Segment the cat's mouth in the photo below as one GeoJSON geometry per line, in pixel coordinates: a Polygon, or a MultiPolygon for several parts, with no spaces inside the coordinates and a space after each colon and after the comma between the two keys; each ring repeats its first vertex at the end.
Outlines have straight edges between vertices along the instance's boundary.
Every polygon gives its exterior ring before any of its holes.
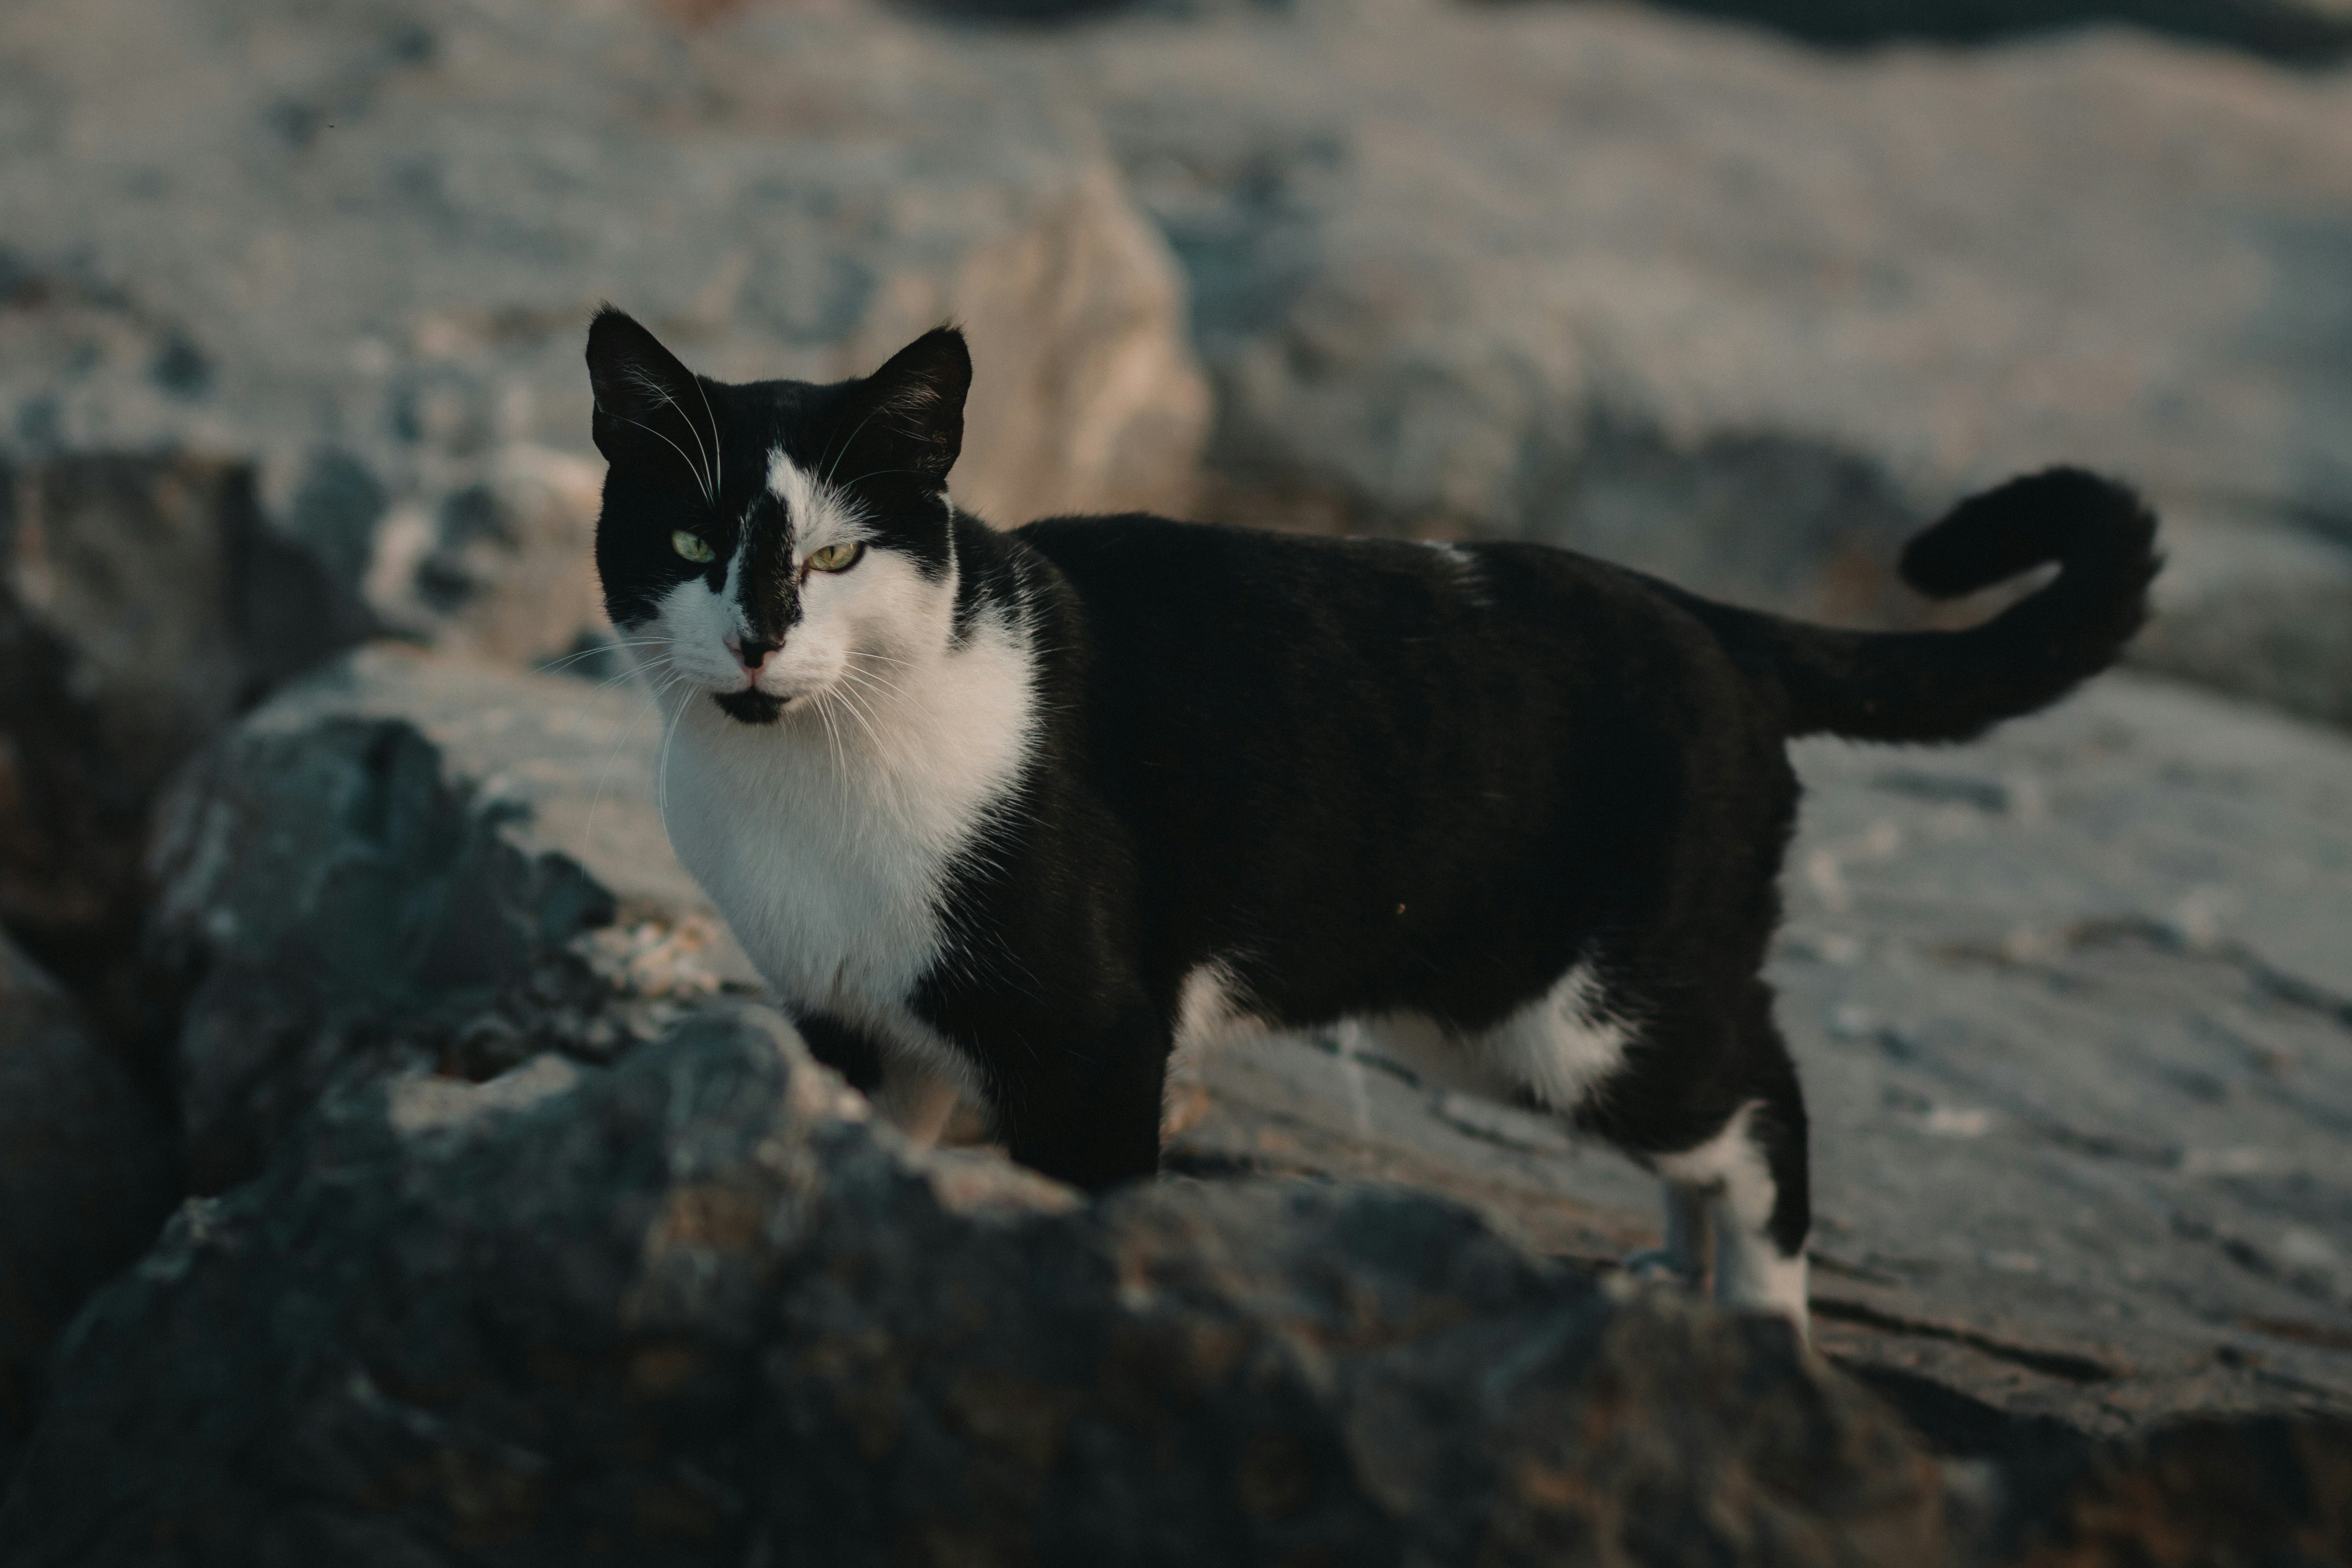
{"type": "Polygon", "coordinates": [[[766,724],[774,722],[791,699],[772,696],[753,689],[714,694],[715,703],[730,718],[747,724],[766,724]]]}

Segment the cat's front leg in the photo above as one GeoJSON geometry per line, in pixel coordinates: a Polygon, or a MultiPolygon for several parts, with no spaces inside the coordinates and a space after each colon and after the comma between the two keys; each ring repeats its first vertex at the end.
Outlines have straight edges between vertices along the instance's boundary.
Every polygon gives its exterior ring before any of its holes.
{"type": "Polygon", "coordinates": [[[1091,1193],[1153,1175],[1158,1172],[1164,1085],[1171,1038],[1167,1023],[1140,1004],[1086,1032],[1031,1030],[1011,1021],[980,1037],[995,1118],[1014,1161],[1091,1193]]]}
{"type": "Polygon", "coordinates": [[[921,1148],[936,1145],[960,1103],[963,1089],[957,1077],[908,1050],[888,1050],[870,1034],[832,1015],[810,1010],[795,1010],[795,1021],[812,1055],[867,1097],[879,1115],[921,1148]]]}

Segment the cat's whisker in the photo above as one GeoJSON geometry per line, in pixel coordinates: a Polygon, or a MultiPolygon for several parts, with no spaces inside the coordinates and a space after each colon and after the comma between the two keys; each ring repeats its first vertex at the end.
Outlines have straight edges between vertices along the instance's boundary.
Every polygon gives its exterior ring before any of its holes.
{"type": "Polygon", "coordinates": [[[600,642],[566,656],[539,664],[535,668],[540,673],[560,673],[569,666],[583,660],[598,658],[621,650],[641,647],[656,646],[667,642],[667,638],[644,638],[600,642]]]}
{"type": "Polygon", "coordinates": [[[877,756],[884,753],[884,744],[877,721],[848,684],[844,684],[833,689],[840,693],[845,710],[864,730],[877,756]]]}
{"type": "Polygon", "coordinates": [[[641,422],[620,416],[613,416],[624,422],[654,435],[677,453],[695,479],[707,504],[716,504],[712,496],[698,467],[674,440],[641,422]]]}
{"type": "Polygon", "coordinates": [[[567,738],[575,733],[595,704],[618,686],[635,678],[646,670],[668,662],[667,656],[659,660],[650,660],[644,666],[627,670],[597,683],[575,710],[570,723],[561,732],[567,738]]]}
{"type": "Polygon", "coordinates": [[[696,376],[693,383],[703,404],[710,427],[714,471],[712,489],[715,497],[724,494],[723,471],[723,453],[719,427],[700,376],[696,376]]]}
{"type": "Polygon", "coordinates": [[[903,701],[911,700],[911,695],[905,688],[872,672],[857,670],[853,667],[846,667],[843,672],[843,679],[854,684],[863,691],[882,693],[903,701]]]}
{"type": "Polygon", "coordinates": [[[595,822],[612,770],[625,746],[649,709],[649,704],[633,715],[628,723],[608,749],[605,763],[599,773],[598,782],[583,827],[583,836],[588,845],[594,845],[595,822]]]}
{"type": "Polygon", "coordinates": [[[843,444],[840,453],[834,457],[832,465],[822,482],[828,489],[835,489],[833,481],[840,462],[845,459],[847,453],[854,446],[857,437],[871,420],[884,411],[887,404],[879,404],[864,417],[843,444]]]}
{"type": "MultiPolygon", "coordinates": [[[[670,406],[677,411],[703,456],[703,463],[696,467],[697,481],[701,485],[707,500],[715,505],[716,492],[709,478],[709,453],[704,451],[700,434],[673,394],[655,381],[641,366],[631,364],[627,373],[644,391],[657,397],[663,405],[670,406]]],[[[715,443],[717,433],[714,420],[713,437],[715,443]]]]}
{"type": "Polygon", "coordinates": [[[670,716],[656,759],[655,785],[656,814],[667,833],[668,822],[667,794],[667,768],[671,747],[689,704],[680,702],[670,716]]]}
{"type": "Polygon", "coordinates": [[[821,691],[813,695],[808,701],[808,710],[814,714],[826,733],[829,753],[834,761],[832,772],[836,784],[844,784],[845,800],[846,758],[832,717],[827,693],[821,691]]]}
{"type": "Polygon", "coordinates": [[[846,489],[861,482],[866,479],[898,474],[908,474],[925,478],[924,470],[884,468],[869,471],[840,485],[838,489],[846,489]]]}

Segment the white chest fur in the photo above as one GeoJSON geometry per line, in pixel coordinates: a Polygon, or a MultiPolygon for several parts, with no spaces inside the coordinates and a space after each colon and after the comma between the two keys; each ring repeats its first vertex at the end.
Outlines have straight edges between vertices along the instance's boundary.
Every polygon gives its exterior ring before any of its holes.
{"type": "Polygon", "coordinates": [[[945,881],[961,858],[975,849],[1019,777],[1029,747],[1034,710],[1030,654],[1018,629],[985,620],[965,643],[914,652],[900,642],[889,661],[829,707],[796,700],[772,725],[739,724],[698,690],[665,699],[671,727],[661,764],[664,819],[681,861],[711,895],[764,977],[784,1000],[858,1024],[886,1047],[934,1058],[944,1046],[908,1006],[916,985],[940,958],[944,942],[940,906],[945,881]]]}

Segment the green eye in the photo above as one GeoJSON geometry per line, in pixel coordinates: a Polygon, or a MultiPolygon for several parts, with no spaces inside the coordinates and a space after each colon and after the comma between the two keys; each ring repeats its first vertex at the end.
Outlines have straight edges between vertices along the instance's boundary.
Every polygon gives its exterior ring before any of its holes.
{"type": "Polygon", "coordinates": [[[673,532],[671,541],[674,550],[680,556],[693,563],[707,563],[714,559],[716,553],[711,545],[694,533],[683,530],[673,532]]]}
{"type": "Polygon", "coordinates": [[[811,569],[825,572],[840,572],[854,564],[862,553],[863,544],[857,542],[845,542],[814,552],[806,558],[806,563],[811,569]]]}

